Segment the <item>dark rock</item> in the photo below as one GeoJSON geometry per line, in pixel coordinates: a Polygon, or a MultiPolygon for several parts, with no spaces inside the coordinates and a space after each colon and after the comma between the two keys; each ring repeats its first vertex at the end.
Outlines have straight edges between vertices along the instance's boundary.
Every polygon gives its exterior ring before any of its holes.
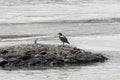
{"type": "Polygon", "coordinates": [[[47,54],[47,52],[45,51],[41,51],[40,54],[43,55],[47,54]]]}
{"type": "Polygon", "coordinates": [[[0,52],[0,54],[7,54],[8,52],[8,50],[1,49],[0,52]]]}
{"type": "Polygon", "coordinates": [[[17,59],[23,60],[26,60],[31,59],[31,56],[26,55],[25,56],[21,56],[17,59]]]}
{"type": "Polygon", "coordinates": [[[8,54],[6,55],[0,55],[1,59],[0,64],[0,66],[5,68],[8,67],[21,67],[19,66],[23,67],[27,67],[34,66],[32,67],[39,66],[63,66],[67,64],[78,64],[92,62],[92,63],[95,62],[103,62],[108,59],[109,58],[107,58],[101,54],[94,54],[90,52],[88,52],[78,48],[69,46],[64,46],[64,47],[60,45],[60,46],[53,45],[41,44],[24,44],[22,45],[18,45],[9,47],[1,48],[0,51],[1,54],[8,54]]]}
{"type": "Polygon", "coordinates": [[[9,62],[5,60],[0,62],[0,66],[4,67],[6,63],[7,65],[8,63],[9,62]]]}
{"type": "Polygon", "coordinates": [[[30,55],[35,54],[35,50],[30,50],[25,52],[26,55],[30,55]]]}
{"type": "Polygon", "coordinates": [[[60,59],[57,59],[53,61],[52,64],[54,66],[63,66],[64,64],[64,60],[60,59]]]}

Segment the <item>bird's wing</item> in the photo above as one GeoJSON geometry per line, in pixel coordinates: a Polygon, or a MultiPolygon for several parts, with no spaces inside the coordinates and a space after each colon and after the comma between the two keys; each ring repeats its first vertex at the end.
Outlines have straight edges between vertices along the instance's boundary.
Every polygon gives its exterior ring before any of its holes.
{"type": "Polygon", "coordinates": [[[69,43],[67,38],[65,36],[61,36],[59,37],[62,42],[64,42],[69,43]]]}

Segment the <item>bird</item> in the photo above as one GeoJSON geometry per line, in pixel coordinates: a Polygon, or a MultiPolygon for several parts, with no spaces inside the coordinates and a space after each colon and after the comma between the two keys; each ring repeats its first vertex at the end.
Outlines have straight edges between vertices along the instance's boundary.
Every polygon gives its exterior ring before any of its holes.
{"type": "Polygon", "coordinates": [[[34,44],[37,44],[38,39],[39,38],[35,39],[34,44]]]}
{"type": "Polygon", "coordinates": [[[59,38],[63,43],[63,47],[65,42],[66,43],[70,44],[67,38],[66,39],[66,35],[65,37],[62,33],[58,33],[59,37],[59,38]]]}

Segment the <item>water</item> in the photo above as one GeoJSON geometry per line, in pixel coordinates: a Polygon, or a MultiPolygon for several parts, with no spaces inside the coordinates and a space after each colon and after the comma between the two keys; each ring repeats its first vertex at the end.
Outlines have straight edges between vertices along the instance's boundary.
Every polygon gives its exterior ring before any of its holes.
{"type": "Polygon", "coordinates": [[[62,43],[58,40],[57,32],[61,32],[66,35],[70,42],[72,46],[76,46],[83,49],[94,52],[102,53],[103,54],[109,58],[109,60],[104,63],[98,63],[90,65],[74,66],[57,67],[37,70],[16,70],[10,71],[4,70],[0,70],[0,79],[3,80],[19,80],[23,79],[26,80],[51,80],[49,79],[58,80],[74,80],[72,79],[79,80],[119,80],[120,70],[120,26],[120,1],[116,0],[108,0],[110,1],[104,0],[0,0],[0,13],[1,11],[0,20],[0,47],[19,44],[24,44],[33,43],[36,38],[39,38],[38,43],[50,44],[54,44],[57,45],[62,43]]]}
{"type": "Polygon", "coordinates": [[[113,0],[106,1],[106,0],[71,0],[63,0],[61,4],[61,0],[47,0],[43,1],[39,0],[11,0],[3,1],[1,0],[0,5],[0,14],[1,12],[0,19],[0,23],[2,24],[19,23],[33,23],[50,22],[61,22],[59,21],[65,22],[63,21],[70,22],[90,22],[89,20],[97,22],[103,21],[101,22],[119,22],[120,12],[120,2],[116,0],[113,1],[113,0]],[[34,1],[38,1],[35,3],[34,5],[34,1]]]}

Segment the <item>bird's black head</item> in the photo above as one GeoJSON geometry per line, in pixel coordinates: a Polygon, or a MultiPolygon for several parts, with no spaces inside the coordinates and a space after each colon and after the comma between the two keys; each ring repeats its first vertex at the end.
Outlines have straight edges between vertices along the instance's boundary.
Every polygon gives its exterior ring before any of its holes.
{"type": "Polygon", "coordinates": [[[59,36],[62,36],[62,33],[58,33],[59,36]]]}

